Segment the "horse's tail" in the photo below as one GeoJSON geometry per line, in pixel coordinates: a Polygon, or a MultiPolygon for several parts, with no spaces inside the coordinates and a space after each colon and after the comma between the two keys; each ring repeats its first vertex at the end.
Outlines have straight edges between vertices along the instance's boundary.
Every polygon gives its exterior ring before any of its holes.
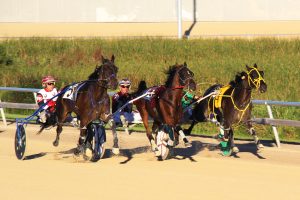
{"type": "Polygon", "coordinates": [[[146,82],[143,80],[141,81],[139,82],[141,83],[139,83],[137,91],[136,90],[133,94],[132,92],[132,95],[134,98],[139,96],[142,95],[142,94],[147,88],[146,82]]]}
{"type": "Polygon", "coordinates": [[[214,84],[216,85],[213,85],[206,90],[203,95],[204,96],[208,95],[209,94],[222,87],[224,85],[218,84],[214,84]]]}
{"type": "Polygon", "coordinates": [[[52,126],[53,128],[57,123],[57,119],[56,115],[57,117],[56,110],[53,114],[52,112],[52,115],[47,119],[45,123],[42,123],[40,129],[36,134],[40,134],[44,131],[43,130],[52,126]]]}

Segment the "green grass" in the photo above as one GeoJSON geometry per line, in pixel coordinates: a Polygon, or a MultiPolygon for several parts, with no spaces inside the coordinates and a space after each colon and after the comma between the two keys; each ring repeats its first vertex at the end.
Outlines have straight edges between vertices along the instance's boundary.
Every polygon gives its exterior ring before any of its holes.
{"type": "MultiPolygon", "coordinates": [[[[129,77],[132,81],[134,90],[140,80],[146,80],[148,86],[163,84],[166,76],[164,72],[167,68],[177,62],[182,64],[185,60],[195,74],[195,78],[198,84],[198,94],[202,94],[209,86],[215,83],[226,84],[233,79],[236,73],[244,70],[246,64],[251,65],[257,63],[259,67],[265,71],[265,79],[268,85],[268,93],[260,94],[254,91],[253,98],[260,99],[290,101],[300,101],[300,39],[289,40],[265,39],[244,40],[240,39],[212,39],[178,40],[156,38],[134,39],[115,39],[111,40],[97,39],[76,39],[72,40],[56,39],[30,38],[32,39],[4,40],[0,41],[0,67],[1,73],[0,86],[41,88],[40,80],[43,75],[51,74],[58,78],[57,86],[61,87],[74,81],[85,80],[99,62],[100,53],[110,57],[114,53],[116,57],[116,63],[119,68],[118,78],[129,77]]],[[[272,107],[275,118],[300,120],[300,108],[288,107],[272,107]]],[[[2,101],[20,102],[33,103],[33,95],[29,93],[2,92],[0,96],[2,101]]],[[[300,129],[291,127],[279,127],[280,131],[287,140],[299,140],[300,129]]],[[[257,117],[267,117],[266,107],[262,106],[256,106],[253,113],[257,117]]],[[[272,137],[271,127],[261,126],[258,133],[263,137],[272,137]]],[[[216,132],[213,128],[206,130],[210,125],[199,125],[199,132],[207,133],[216,132]]],[[[31,114],[33,110],[21,110],[5,109],[10,113],[31,114]]],[[[238,131],[242,134],[244,130],[238,131]]]]}

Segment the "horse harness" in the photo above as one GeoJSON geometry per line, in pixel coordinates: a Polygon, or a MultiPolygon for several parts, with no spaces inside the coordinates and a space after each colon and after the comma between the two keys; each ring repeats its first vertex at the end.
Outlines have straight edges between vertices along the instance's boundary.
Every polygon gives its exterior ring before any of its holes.
{"type": "MultiPolygon", "coordinates": [[[[224,96],[225,98],[230,98],[233,105],[235,109],[242,113],[240,118],[238,122],[235,124],[239,124],[241,121],[247,109],[249,108],[251,102],[250,100],[244,108],[239,108],[235,102],[233,98],[233,95],[235,90],[236,89],[229,85],[228,85],[220,88],[219,87],[219,91],[217,95],[210,96],[208,103],[208,110],[213,111],[211,113],[210,111],[209,117],[212,113],[214,119],[217,120],[216,117],[215,108],[221,108],[221,104],[224,96]],[[230,95],[225,95],[225,92],[229,90],[230,88],[234,88],[233,89],[230,95]],[[211,101],[213,101],[212,104],[213,102],[212,110],[211,110],[209,106],[211,101]]],[[[249,83],[252,83],[255,87],[258,91],[258,89],[260,86],[260,81],[261,81],[265,82],[259,71],[255,68],[254,67],[250,69],[252,70],[247,71],[248,81],[249,87],[251,84],[249,83]],[[250,75],[252,71],[256,71],[258,75],[258,77],[254,79],[250,76],[250,75]]]]}

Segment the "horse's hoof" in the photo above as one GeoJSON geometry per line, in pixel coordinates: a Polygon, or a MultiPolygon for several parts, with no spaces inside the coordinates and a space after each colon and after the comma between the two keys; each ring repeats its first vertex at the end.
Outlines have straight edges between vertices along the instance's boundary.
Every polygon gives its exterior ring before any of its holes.
{"type": "Polygon", "coordinates": [[[120,153],[120,152],[119,148],[112,148],[112,153],[115,155],[119,155],[120,153]]]}
{"type": "Polygon", "coordinates": [[[188,148],[192,147],[192,144],[189,142],[187,142],[183,144],[186,146],[184,147],[188,148]]]}
{"type": "Polygon", "coordinates": [[[257,145],[258,150],[259,149],[263,149],[264,147],[264,145],[260,143],[260,144],[257,145]]]}
{"type": "Polygon", "coordinates": [[[262,152],[264,148],[264,145],[262,144],[258,144],[257,147],[257,152],[262,152]]]}
{"type": "Polygon", "coordinates": [[[53,146],[57,147],[59,144],[59,142],[55,140],[53,143],[53,146]]]}
{"type": "Polygon", "coordinates": [[[160,157],[161,155],[161,153],[158,149],[154,151],[156,157],[160,157]]]}
{"type": "Polygon", "coordinates": [[[233,153],[238,153],[239,151],[240,150],[236,147],[233,147],[232,150],[233,153]]]}
{"type": "Polygon", "coordinates": [[[83,148],[79,146],[73,150],[75,151],[73,152],[75,156],[78,156],[84,153],[83,148]]]}

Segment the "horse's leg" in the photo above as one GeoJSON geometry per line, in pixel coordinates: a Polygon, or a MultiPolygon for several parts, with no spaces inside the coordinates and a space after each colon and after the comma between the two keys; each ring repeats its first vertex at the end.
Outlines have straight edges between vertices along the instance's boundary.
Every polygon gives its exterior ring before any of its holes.
{"type": "Polygon", "coordinates": [[[185,147],[192,147],[192,145],[188,140],[185,135],[183,130],[182,130],[181,126],[176,126],[175,128],[175,132],[177,132],[181,137],[184,143],[185,147]]]}
{"type": "Polygon", "coordinates": [[[189,128],[188,129],[184,129],[183,131],[185,135],[190,135],[193,128],[197,123],[195,120],[193,120],[189,128]]]}
{"type": "Polygon", "coordinates": [[[113,146],[112,150],[113,154],[118,155],[119,155],[120,151],[119,152],[118,137],[116,129],[116,124],[114,120],[112,118],[109,122],[109,124],[111,128],[113,136],[113,146]]]}
{"type": "MultiPolygon", "coordinates": [[[[159,156],[160,154],[159,150],[157,146],[151,131],[150,130],[148,120],[148,114],[146,113],[145,112],[142,118],[144,126],[146,130],[146,134],[150,143],[152,151],[154,152],[156,156],[159,156]]],[[[154,132],[152,133],[156,132],[157,129],[158,131],[158,123],[153,122],[153,126],[152,129],[154,132]]],[[[141,115],[142,117],[142,114],[141,115]]]]}
{"type": "Polygon", "coordinates": [[[80,121],[80,136],[78,141],[78,145],[74,152],[75,155],[83,154],[85,150],[86,141],[87,135],[87,129],[86,125],[88,125],[82,121],[80,121]]]}
{"type": "Polygon", "coordinates": [[[57,112],[57,122],[56,137],[53,143],[53,145],[57,147],[59,145],[60,135],[63,129],[62,128],[63,125],[62,125],[67,116],[67,112],[64,110],[61,112],[57,112]]]}
{"type": "Polygon", "coordinates": [[[263,149],[264,147],[263,143],[262,145],[258,137],[254,128],[253,127],[252,123],[249,121],[247,121],[247,125],[248,131],[250,134],[251,135],[252,135],[257,148],[257,151],[259,151],[263,149]]]}
{"type": "Polygon", "coordinates": [[[226,123],[223,116],[221,112],[217,112],[216,118],[217,120],[218,125],[219,123],[219,133],[216,133],[218,134],[213,137],[219,140],[223,140],[229,136],[230,124],[226,123]]]}
{"type": "Polygon", "coordinates": [[[230,148],[231,148],[233,153],[238,153],[239,151],[238,146],[237,148],[234,141],[234,137],[233,130],[231,127],[229,131],[229,136],[230,148]]]}

